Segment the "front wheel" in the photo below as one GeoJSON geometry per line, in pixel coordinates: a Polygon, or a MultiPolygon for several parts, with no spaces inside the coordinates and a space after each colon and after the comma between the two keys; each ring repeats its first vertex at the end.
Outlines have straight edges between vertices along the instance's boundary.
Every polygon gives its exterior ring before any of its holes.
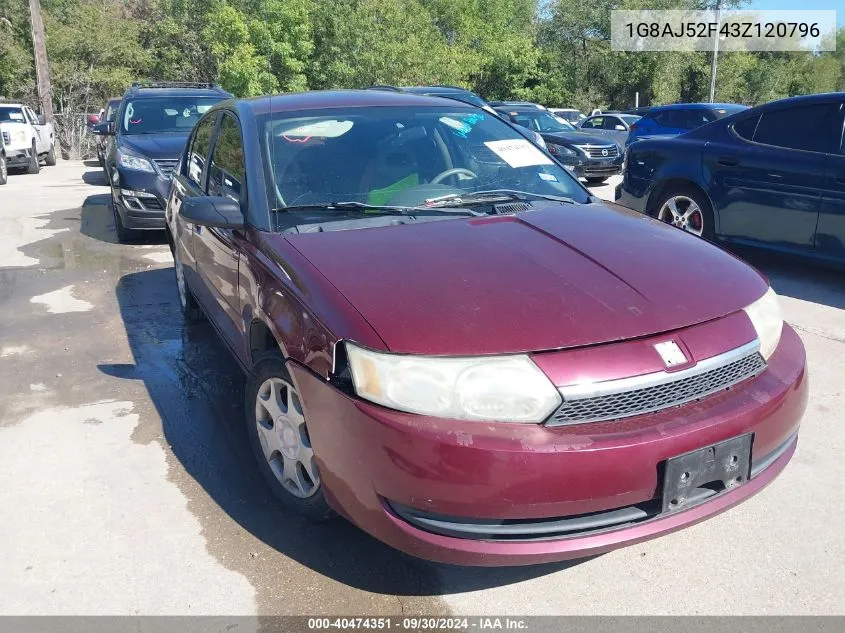
{"type": "Polygon", "coordinates": [[[35,141],[33,140],[31,148],[31,153],[29,162],[27,168],[27,174],[38,174],[40,170],[40,164],[35,141]]]}
{"type": "Polygon", "coordinates": [[[326,500],[300,397],[286,368],[284,359],[279,351],[271,351],[260,357],[249,374],[246,391],[245,412],[250,442],[261,473],[273,493],[285,507],[311,521],[321,522],[336,516],[326,500]]]}
{"type": "Polygon", "coordinates": [[[50,149],[46,156],[45,161],[45,166],[55,166],[57,163],[55,153],[55,147],[54,143],[51,143],[50,149]]]}
{"type": "Polygon", "coordinates": [[[112,207],[116,235],[118,243],[125,243],[130,242],[135,238],[135,233],[131,230],[126,228],[123,222],[117,207],[117,204],[112,196],[111,208],[112,207]]]}
{"type": "Polygon", "coordinates": [[[715,235],[714,219],[711,205],[704,194],[698,189],[691,187],[677,187],[665,192],[660,198],[656,206],[656,219],[708,240],[713,240],[715,235]]]}

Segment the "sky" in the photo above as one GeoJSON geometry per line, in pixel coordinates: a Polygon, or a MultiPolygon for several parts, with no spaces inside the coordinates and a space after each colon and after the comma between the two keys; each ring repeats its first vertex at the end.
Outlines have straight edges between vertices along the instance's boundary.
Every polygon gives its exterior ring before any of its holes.
{"type": "Polygon", "coordinates": [[[837,26],[845,26],[845,2],[841,0],[751,0],[745,6],[749,8],[762,10],[766,9],[783,10],[837,10],[837,26]]]}

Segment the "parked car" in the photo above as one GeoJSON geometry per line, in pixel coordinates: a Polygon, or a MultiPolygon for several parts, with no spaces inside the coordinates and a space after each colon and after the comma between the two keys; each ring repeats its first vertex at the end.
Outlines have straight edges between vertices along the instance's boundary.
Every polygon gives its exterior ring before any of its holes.
{"type": "Polygon", "coordinates": [[[596,116],[592,116],[584,120],[579,124],[579,128],[582,132],[604,138],[618,143],[623,149],[626,145],[631,127],[639,121],[640,117],[636,115],[626,114],[605,114],[607,113],[596,116]]]}
{"type": "Polygon", "coordinates": [[[542,136],[550,153],[554,155],[557,159],[579,177],[585,178],[589,184],[598,184],[603,182],[610,176],[621,173],[623,153],[619,144],[586,134],[547,111],[525,106],[521,107],[501,107],[496,109],[513,123],[537,132],[542,136]]]}
{"type": "Polygon", "coordinates": [[[45,120],[44,115],[36,115],[32,109],[23,104],[0,102],[0,131],[5,139],[5,161],[7,168],[24,168],[27,173],[34,174],[40,172],[40,161],[44,161],[45,165],[52,166],[56,164],[55,147],[55,133],[52,123],[45,120]]]}
{"type": "Polygon", "coordinates": [[[568,108],[548,108],[548,110],[557,116],[565,120],[573,126],[577,126],[579,123],[587,117],[583,113],[576,109],[568,108]]]}
{"type": "Polygon", "coordinates": [[[522,101],[493,101],[489,104],[494,108],[498,109],[505,108],[519,108],[524,107],[542,110],[547,110],[546,107],[538,103],[522,101]]]}
{"type": "Polygon", "coordinates": [[[693,104],[676,104],[654,107],[632,126],[627,138],[626,144],[645,138],[657,136],[673,136],[687,132],[708,123],[748,108],[744,105],[732,104],[691,103],[693,104]]]}
{"type": "MultiPolygon", "coordinates": [[[[108,100],[101,112],[97,124],[108,123],[113,123],[123,97],[116,97],[108,100]]],[[[114,137],[106,134],[101,134],[97,140],[97,152],[99,165],[105,168],[105,157],[108,151],[109,140],[114,137]]]]}
{"type": "Polygon", "coordinates": [[[465,104],[403,93],[340,90],[221,102],[200,119],[187,145],[166,206],[180,303],[188,321],[207,316],[248,374],[245,405],[247,431],[260,472],[285,509],[318,521],[339,513],[375,537],[412,555],[450,563],[485,565],[530,564],[592,555],[665,534],[719,513],[756,493],[784,469],[796,446],[798,424],[807,402],[804,349],[798,336],[780,317],[776,296],[757,271],[703,240],[595,199],[571,175],[509,124],[465,104]]]}
{"type": "MultiPolygon", "coordinates": [[[[436,86],[414,86],[398,88],[394,86],[384,85],[373,86],[367,89],[395,92],[401,92],[452,99],[474,106],[481,108],[494,115],[501,116],[495,109],[476,93],[460,87],[438,85],[436,86]]],[[[533,131],[529,132],[537,146],[546,148],[545,143],[541,135],[533,131]]]]}
{"type": "Polygon", "coordinates": [[[615,190],[619,203],[708,239],[754,246],[831,263],[845,263],[845,147],[842,140],[845,115],[845,93],[794,97],[742,111],[671,139],[647,139],[630,145],[623,183],[615,190]]]}
{"type": "Polygon", "coordinates": [[[158,82],[154,83],[134,83],[123,96],[113,121],[95,125],[95,133],[112,137],[108,145],[104,168],[111,187],[112,206],[117,238],[122,242],[135,238],[140,231],[165,229],[164,210],[170,187],[172,175],[188,137],[197,121],[215,104],[233,96],[217,86],[209,84],[178,82],[158,82]]]}

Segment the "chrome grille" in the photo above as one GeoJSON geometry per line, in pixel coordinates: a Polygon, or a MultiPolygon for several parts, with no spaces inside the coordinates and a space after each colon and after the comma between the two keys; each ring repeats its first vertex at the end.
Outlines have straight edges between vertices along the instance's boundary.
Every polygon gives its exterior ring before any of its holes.
{"type": "Polygon", "coordinates": [[[175,170],[178,163],[178,159],[157,159],[153,161],[159,169],[165,176],[170,177],[175,170]]]}
{"type": "Polygon", "coordinates": [[[577,147],[586,153],[591,158],[616,158],[619,154],[617,145],[578,145],[577,147]]]}
{"type": "Polygon", "coordinates": [[[662,372],[647,376],[595,384],[593,390],[579,397],[575,388],[560,388],[564,401],[549,421],[548,425],[561,425],[614,420],[662,410],[694,401],[727,389],[762,372],[767,365],[757,350],[758,345],[755,340],[753,352],[736,357],[736,351],[700,363],[692,369],[675,373],[662,372]],[[626,383],[639,386],[624,390],[626,383]]]}

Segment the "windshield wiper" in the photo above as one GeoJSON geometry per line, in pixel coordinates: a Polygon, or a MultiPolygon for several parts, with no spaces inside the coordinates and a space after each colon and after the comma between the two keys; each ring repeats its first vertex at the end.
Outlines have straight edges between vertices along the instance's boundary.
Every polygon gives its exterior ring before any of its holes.
{"type": "Polygon", "coordinates": [[[348,210],[375,211],[388,215],[414,215],[422,213],[429,214],[447,214],[452,213],[464,215],[487,215],[483,213],[464,208],[445,208],[422,206],[412,207],[408,206],[380,205],[371,204],[355,201],[339,201],[335,202],[286,206],[273,209],[274,212],[304,211],[311,210],[348,210]]]}
{"type": "Polygon", "coordinates": [[[506,189],[478,191],[464,194],[450,194],[429,200],[425,206],[429,208],[438,208],[442,206],[455,207],[461,205],[474,205],[478,204],[502,202],[515,200],[524,201],[529,201],[533,199],[544,199],[569,204],[578,204],[575,200],[568,197],[506,189]]]}

